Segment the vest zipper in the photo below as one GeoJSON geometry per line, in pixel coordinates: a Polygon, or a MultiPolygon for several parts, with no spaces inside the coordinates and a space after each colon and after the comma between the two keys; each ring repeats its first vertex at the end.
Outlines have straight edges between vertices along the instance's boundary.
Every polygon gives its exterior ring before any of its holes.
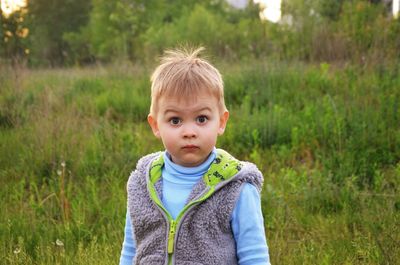
{"type": "Polygon", "coordinates": [[[170,219],[170,231],[168,241],[168,250],[170,261],[169,259],[169,264],[172,264],[175,245],[176,240],[175,239],[177,233],[179,229],[181,224],[181,220],[183,219],[192,207],[204,201],[210,197],[214,192],[215,191],[215,187],[210,187],[210,189],[198,199],[193,201],[185,206],[179,214],[175,220],[170,219]]]}
{"type": "Polygon", "coordinates": [[[168,254],[172,254],[174,251],[174,241],[175,237],[176,223],[178,223],[174,220],[170,220],[170,229],[168,239],[168,254]]]}
{"type": "Polygon", "coordinates": [[[167,221],[170,225],[168,236],[167,250],[168,254],[168,264],[172,264],[172,258],[174,253],[175,245],[175,239],[177,230],[177,226],[180,227],[180,222],[190,209],[193,206],[205,200],[213,194],[215,190],[215,187],[210,187],[210,189],[198,199],[190,203],[184,207],[175,220],[174,220],[170,214],[163,205],[157,195],[155,191],[154,186],[150,184],[148,187],[150,192],[150,196],[156,204],[165,214],[167,221]]]}

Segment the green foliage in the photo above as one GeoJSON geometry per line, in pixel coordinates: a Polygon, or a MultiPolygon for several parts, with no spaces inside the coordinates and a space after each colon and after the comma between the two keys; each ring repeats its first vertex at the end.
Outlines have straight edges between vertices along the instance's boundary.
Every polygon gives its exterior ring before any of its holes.
{"type": "Polygon", "coordinates": [[[358,176],[358,185],[369,185],[373,183],[376,170],[391,164],[400,158],[400,141],[395,136],[398,129],[399,101],[400,94],[396,88],[400,86],[400,81],[395,74],[398,70],[389,71],[385,73],[393,78],[383,78],[379,74],[371,72],[365,73],[350,67],[343,71],[330,69],[328,64],[323,64],[319,67],[273,67],[261,64],[256,67],[242,68],[241,73],[233,72],[231,76],[226,76],[226,91],[228,106],[231,110],[231,124],[222,143],[234,147],[236,153],[242,153],[249,148],[269,148],[282,145],[289,146],[300,153],[302,148],[313,150],[312,157],[319,157],[326,173],[337,183],[341,183],[350,176],[354,175],[358,176]],[[385,92],[381,95],[383,86],[385,92]]]}
{"type": "Polygon", "coordinates": [[[67,1],[55,0],[51,1],[45,0],[29,0],[27,19],[28,26],[31,33],[29,37],[30,63],[34,65],[44,65],[48,66],[65,65],[71,63],[70,58],[71,51],[68,45],[63,38],[64,33],[77,31],[87,22],[89,12],[91,5],[91,1],[85,1],[71,0],[67,1]]]}
{"type": "Polygon", "coordinates": [[[167,47],[171,48],[181,44],[202,45],[210,48],[210,51],[212,55],[228,58],[242,58],[256,54],[261,54],[262,44],[260,41],[263,35],[263,25],[257,16],[249,15],[253,11],[250,6],[246,11],[235,11],[227,9],[222,5],[216,5],[201,3],[190,8],[186,7],[180,8],[184,11],[181,16],[177,17],[170,22],[152,26],[142,35],[144,47],[148,54],[153,57],[161,52],[167,47]]]}
{"type": "Polygon", "coordinates": [[[24,6],[20,9],[7,16],[3,14],[1,8],[0,9],[0,58],[4,58],[8,60],[14,64],[23,64],[26,54],[29,53],[28,47],[28,43],[27,38],[29,34],[29,30],[26,22],[25,17],[27,10],[24,6]]]}
{"type": "Polygon", "coordinates": [[[98,0],[94,2],[94,7],[92,12],[87,30],[82,32],[82,34],[89,33],[89,41],[91,44],[91,53],[100,59],[104,59],[115,56],[120,57],[128,57],[128,38],[131,36],[135,36],[138,19],[135,8],[127,1],[113,2],[115,1],[102,1],[98,0]]]}
{"type": "Polygon", "coordinates": [[[149,54],[160,53],[167,47],[173,47],[179,44],[190,43],[197,46],[201,45],[211,47],[220,50],[224,49],[223,45],[220,41],[224,36],[228,35],[232,30],[226,22],[220,16],[209,11],[200,5],[196,5],[192,10],[187,10],[186,15],[183,15],[171,23],[166,23],[159,27],[150,27],[143,37],[143,40],[148,50],[153,52],[149,54]]]}
{"type": "Polygon", "coordinates": [[[17,54],[23,58],[27,58],[30,65],[36,66],[83,65],[99,62],[115,62],[128,60],[132,62],[151,62],[167,48],[172,48],[184,44],[206,46],[212,56],[232,60],[244,60],[250,58],[270,58],[288,60],[299,60],[317,62],[350,62],[372,67],[377,64],[396,64],[400,56],[400,20],[392,18],[384,1],[354,0],[350,1],[336,0],[292,0],[282,1],[282,20],[276,24],[259,19],[260,6],[250,1],[245,9],[237,10],[223,0],[192,1],[138,0],[111,1],[105,0],[93,0],[82,3],[76,0],[66,2],[42,0],[29,1],[28,12],[16,12],[9,18],[2,17],[2,29],[0,37],[7,40],[0,54],[2,58],[9,59],[17,54]],[[20,37],[23,31],[29,33],[25,38],[20,37]]]}
{"type": "MultiPolygon", "coordinates": [[[[221,61],[219,67],[224,76],[226,91],[226,101],[231,115],[228,127],[218,144],[239,158],[255,162],[266,177],[262,195],[262,205],[272,263],[293,264],[340,264],[397,264],[400,260],[398,221],[400,217],[400,118],[399,101],[400,73],[397,67],[382,67],[378,70],[349,65],[342,68],[326,63],[315,65],[248,60],[241,66],[221,61]]],[[[164,148],[152,134],[146,122],[149,103],[149,72],[142,66],[114,65],[106,68],[25,71],[14,78],[7,69],[0,73],[2,88],[0,92],[0,197],[3,212],[0,216],[0,252],[6,264],[108,264],[117,262],[121,248],[126,207],[126,182],[138,159],[143,155],[164,148]]]]}
{"type": "Polygon", "coordinates": [[[364,65],[371,65],[391,63],[395,65],[399,58],[398,37],[393,36],[393,32],[399,33],[400,20],[391,18],[385,5],[380,1],[376,4],[366,0],[344,1],[326,1],[314,0],[302,1],[292,0],[283,2],[283,20],[280,26],[268,25],[268,31],[273,48],[278,54],[278,58],[291,59],[296,59],[321,62],[321,61],[336,62],[350,61],[364,65]]]}

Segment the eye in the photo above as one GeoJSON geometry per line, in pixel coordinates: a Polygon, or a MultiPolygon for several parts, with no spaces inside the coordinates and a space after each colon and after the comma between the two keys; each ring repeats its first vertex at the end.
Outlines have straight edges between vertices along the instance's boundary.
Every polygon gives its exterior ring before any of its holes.
{"type": "Polygon", "coordinates": [[[209,119],[205,116],[203,115],[198,117],[197,116],[196,120],[198,123],[203,124],[207,122],[208,120],[209,119]]]}
{"type": "Polygon", "coordinates": [[[176,117],[172,117],[171,119],[170,117],[169,123],[172,125],[179,125],[181,123],[181,119],[176,117]]]}

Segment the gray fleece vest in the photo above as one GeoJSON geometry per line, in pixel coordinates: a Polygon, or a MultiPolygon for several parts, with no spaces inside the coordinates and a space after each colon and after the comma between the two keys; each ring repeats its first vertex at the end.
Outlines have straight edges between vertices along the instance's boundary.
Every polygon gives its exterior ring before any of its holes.
{"type": "Polygon", "coordinates": [[[243,183],[248,182],[254,185],[261,191],[263,178],[261,173],[254,164],[236,160],[223,150],[218,149],[216,158],[205,175],[194,187],[183,210],[174,221],[161,203],[162,197],[162,186],[161,169],[163,165],[161,152],[148,155],[139,160],[136,169],[130,176],[127,186],[129,212],[133,226],[136,245],[136,252],[134,264],[139,265],[175,264],[180,265],[224,265],[232,265],[237,264],[236,247],[230,222],[232,213],[240,194],[243,183]],[[220,163],[224,165],[216,165],[220,163]]]}

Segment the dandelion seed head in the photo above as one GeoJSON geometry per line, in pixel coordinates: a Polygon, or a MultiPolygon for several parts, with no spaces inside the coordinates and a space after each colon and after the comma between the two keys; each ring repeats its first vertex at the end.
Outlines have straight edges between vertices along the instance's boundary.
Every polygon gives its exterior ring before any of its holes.
{"type": "Polygon", "coordinates": [[[65,167],[66,165],[65,161],[64,160],[61,164],[62,167],[65,167]]]}
{"type": "Polygon", "coordinates": [[[61,176],[62,173],[61,170],[57,170],[57,175],[61,176]]]}
{"type": "Polygon", "coordinates": [[[56,243],[57,246],[62,247],[64,246],[64,244],[61,240],[57,239],[55,243],[56,243]]]}

